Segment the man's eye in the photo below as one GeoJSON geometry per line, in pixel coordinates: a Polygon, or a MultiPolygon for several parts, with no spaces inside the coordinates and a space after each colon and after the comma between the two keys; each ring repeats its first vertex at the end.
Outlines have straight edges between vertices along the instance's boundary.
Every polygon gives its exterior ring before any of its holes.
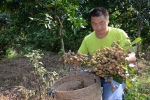
{"type": "Polygon", "coordinates": [[[104,24],[104,21],[103,21],[99,24],[104,24]]]}
{"type": "Polygon", "coordinates": [[[94,26],[97,24],[93,23],[94,26]]]}

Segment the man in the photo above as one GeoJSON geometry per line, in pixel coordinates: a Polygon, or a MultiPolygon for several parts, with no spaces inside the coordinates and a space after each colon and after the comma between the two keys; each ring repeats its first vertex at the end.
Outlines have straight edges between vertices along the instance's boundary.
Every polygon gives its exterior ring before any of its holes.
{"type": "MultiPolygon", "coordinates": [[[[121,43],[120,44],[122,47],[125,43],[125,41],[130,41],[127,39],[129,39],[127,35],[123,30],[116,28],[110,27],[108,26],[109,22],[109,16],[108,12],[105,8],[101,7],[95,7],[97,8],[93,8],[89,13],[89,19],[92,27],[94,31],[90,34],[86,36],[83,40],[81,45],[78,51],[78,53],[85,54],[93,54],[97,49],[101,49],[105,46],[106,46],[110,48],[113,41],[118,41],[119,39],[121,43]]],[[[103,87],[103,100],[122,100],[123,92],[123,90],[124,86],[115,81],[113,81],[113,84],[118,85],[120,86],[114,90],[116,91],[112,92],[111,90],[111,87],[109,82],[104,82],[104,80],[105,79],[101,78],[101,83],[103,87]]],[[[132,55],[128,55],[130,56],[126,58],[129,62],[133,62],[137,60],[136,59],[135,54],[132,53],[132,55]]]]}

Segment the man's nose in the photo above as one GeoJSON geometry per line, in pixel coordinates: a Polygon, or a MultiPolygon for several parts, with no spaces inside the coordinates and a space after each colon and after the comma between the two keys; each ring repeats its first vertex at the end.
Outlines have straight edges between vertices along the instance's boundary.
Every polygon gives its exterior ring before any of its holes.
{"type": "Polygon", "coordinates": [[[97,29],[101,29],[102,28],[101,25],[97,25],[97,29]]]}

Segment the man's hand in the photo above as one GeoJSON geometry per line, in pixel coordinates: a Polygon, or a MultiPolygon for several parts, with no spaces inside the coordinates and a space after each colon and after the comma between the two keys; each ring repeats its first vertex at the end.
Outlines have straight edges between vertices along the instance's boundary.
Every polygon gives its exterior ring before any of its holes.
{"type": "Polygon", "coordinates": [[[131,53],[129,53],[127,58],[126,56],[126,60],[130,63],[132,63],[136,61],[136,57],[134,52],[131,53]]]}

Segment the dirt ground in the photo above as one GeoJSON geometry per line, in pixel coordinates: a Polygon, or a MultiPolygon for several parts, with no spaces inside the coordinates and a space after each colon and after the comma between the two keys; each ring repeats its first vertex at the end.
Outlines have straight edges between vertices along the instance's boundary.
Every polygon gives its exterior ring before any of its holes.
{"type": "MultiPolygon", "coordinates": [[[[2,59],[0,62],[0,100],[39,100],[36,98],[29,98],[29,92],[26,92],[31,90],[33,91],[36,91],[36,83],[33,76],[35,76],[31,73],[34,69],[34,68],[32,64],[30,62],[29,58],[25,57],[18,57],[18,58],[7,60],[9,59],[2,59]]],[[[69,69],[65,68],[65,67],[62,62],[58,61],[59,57],[57,54],[44,54],[46,55],[42,56],[41,62],[43,63],[43,67],[49,71],[56,71],[59,75],[59,77],[61,77],[65,75],[69,74],[69,72],[73,72],[75,73],[79,71],[81,71],[81,69],[75,69],[73,70],[73,66],[69,67],[69,69]],[[72,69],[73,71],[71,71],[72,69]]],[[[52,100],[50,98],[46,100],[52,100]]],[[[143,68],[142,66],[141,69],[143,68]]]]}
{"type": "MultiPolygon", "coordinates": [[[[25,90],[36,90],[36,82],[34,80],[33,74],[31,73],[34,69],[33,65],[30,62],[29,58],[25,57],[21,57],[17,58],[9,60],[4,59],[0,61],[0,100],[31,100],[28,97],[29,93],[25,90]]],[[[64,75],[63,70],[64,69],[65,69],[62,63],[63,62],[58,61],[59,57],[57,54],[47,54],[42,57],[41,62],[43,63],[43,67],[47,69],[49,71],[54,71],[58,72],[59,70],[59,75],[62,76],[64,75]]],[[[37,99],[33,98],[35,99],[33,100],[39,100],[37,99]]]]}

